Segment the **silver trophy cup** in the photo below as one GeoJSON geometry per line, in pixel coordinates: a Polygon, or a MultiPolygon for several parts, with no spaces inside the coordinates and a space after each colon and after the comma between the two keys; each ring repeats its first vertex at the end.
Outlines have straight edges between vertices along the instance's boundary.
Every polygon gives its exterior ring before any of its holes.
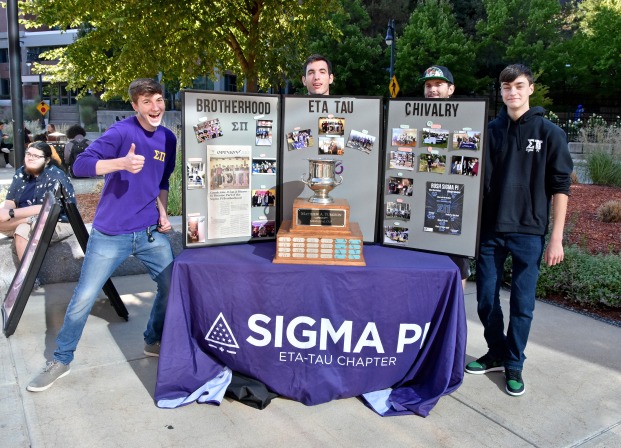
{"type": "Polygon", "coordinates": [[[333,203],[334,199],[329,196],[329,192],[342,183],[343,177],[335,173],[335,166],[336,160],[332,159],[309,159],[309,173],[302,175],[302,180],[315,194],[307,200],[312,203],[325,204],[333,203]],[[335,176],[340,176],[338,181],[335,176]]]}

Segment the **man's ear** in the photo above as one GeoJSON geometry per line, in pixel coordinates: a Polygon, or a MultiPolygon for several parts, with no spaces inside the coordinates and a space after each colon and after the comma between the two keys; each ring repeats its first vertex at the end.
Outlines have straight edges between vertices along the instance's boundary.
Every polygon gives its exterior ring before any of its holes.
{"type": "Polygon", "coordinates": [[[455,89],[455,85],[454,84],[450,84],[448,88],[448,95],[450,96],[454,93],[455,89]]]}
{"type": "Polygon", "coordinates": [[[306,87],[306,77],[304,76],[301,77],[302,84],[306,87]]]}
{"type": "Polygon", "coordinates": [[[332,74],[330,74],[329,80],[329,84],[332,84],[334,80],[334,75],[332,74]]]}

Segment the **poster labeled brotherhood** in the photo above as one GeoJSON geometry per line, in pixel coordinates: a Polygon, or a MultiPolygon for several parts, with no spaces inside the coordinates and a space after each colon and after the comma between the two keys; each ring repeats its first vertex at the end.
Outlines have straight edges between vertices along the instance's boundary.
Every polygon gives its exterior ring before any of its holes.
{"type": "Polygon", "coordinates": [[[399,99],[389,101],[385,146],[382,230],[383,234],[382,241],[384,245],[472,257],[476,256],[482,192],[487,115],[487,99],[399,99]]]}
{"type": "Polygon", "coordinates": [[[271,95],[186,90],[182,92],[183,108],[183,131],[182,136],[184,173],[183,184],[183,216],[185,232],[184,247],[195,247],[274,239],[277,219],[278,190],[277,185],[277,175],[279,116],[279,96],[271,95]]]}

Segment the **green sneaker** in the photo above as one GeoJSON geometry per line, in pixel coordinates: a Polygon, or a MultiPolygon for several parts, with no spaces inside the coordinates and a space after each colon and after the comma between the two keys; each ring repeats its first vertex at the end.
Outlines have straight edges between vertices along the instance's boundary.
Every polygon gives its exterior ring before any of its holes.
{"type": "Polygon", "coordinates": [[[504,369],[503,361],[492,357],[488,353],[480,358],[467,364],[465,368],[465,372],[472,374],[483,374],[488,372],[499,371],[503,371],[504,369]]]}
{"type": "Polygon", "coordinates": [[[70,367],[56,360],[46,362],[44,369],[27,385],[27,390],[33,392],[40,392],[46,390],[53,385],[56,380],[65,376],[70,373],[70,367]]]}
{"type": "Polygon", "coordinates": [[[507,368],[505,371],[506,385],[506,391],[509,395],[514,396],[518,396],[522,395],[525,391],[525,385],[521,375],[521,370],[511,369],[507,368]]]}

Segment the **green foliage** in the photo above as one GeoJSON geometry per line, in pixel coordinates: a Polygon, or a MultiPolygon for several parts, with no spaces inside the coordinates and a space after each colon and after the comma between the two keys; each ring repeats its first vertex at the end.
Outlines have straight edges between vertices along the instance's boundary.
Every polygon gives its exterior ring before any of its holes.
{"type": "Polygon", "coordinates": [[[67,47],[53,49],[41,55],[46,59],[57,59],[59,64],[46,67],[46,73],[51,82],[67,82],[70,89],[96,92],[105,91],[102,97],[125,94],[129,82],[137,77],[155,77],[161,74],[164,82],[179,82],[179,86],[189,86],[196,77],[229,71],[245,79],[248,92],[281,84],[287,78],[299,72],[299,66],[306,55],[307,32],[310,26],[324,33],[337,33],[328,18],[338,10],[338,2],[319,0],[300,2],[296,0],[278,0],[211,2],[192,0],[180,2],[166,2],[139,0],[128,2],[93,2],[82,0],[35,0],[22,3],[28,28],[43,24],[63,30],[85,24],[81,29],[79,38],[67,47]]]}
{"type": "Polygon", "coordinates": [[[601,304],[613,307],[621,307],[621,261],[621,257],[617,254],[602,254],[592,255],[577,246],[565,247],[565,257],[563,262],[553,267],[549,267],[543,263],[541,268],[539,280],[537,287],[537,296],[541,297],[552,296],[563,297],[571,301],[589,305],[596,305],[601,304]]]}
{"type": "Polygon", "coordinates": [[[175,168],[169,179],[169,190],[167,212],[169,216],[178,216],[182,215],[182,206],[183,204],[182,199],[183,177],[184,173],[183,158],[182,152],[180,146],[181,139],[178,131],[174,131],[177,136],[178,146],[177,144],[176,163],[175,168]]]}
{"type": "Polygon", "coordinates": [[[470,91],[476,83],[473,77],[473,63],[475,56],[473,45],[470,39],[465,35],[456,22],[451,5],[448,0],[421,0],[411,15],[402,35],[397,41],[397,53],[395,65],[395,72],[403,95],[422,96],[423,90],[422,84],[418,80],[422,72],[431,65],[443,65],[450,69],[455,79],[456,90],[455,94],[459,95],[470,91]]]}
{"type": "Polygon", "coordinates": [[[587,162],[586,166],[587,174],[594,184],[602,185],[617,186],[621,187],[621,162],[618,157],[613,156],[608,152],[601,150],[590,153],[587,157],[587,162]]]}

